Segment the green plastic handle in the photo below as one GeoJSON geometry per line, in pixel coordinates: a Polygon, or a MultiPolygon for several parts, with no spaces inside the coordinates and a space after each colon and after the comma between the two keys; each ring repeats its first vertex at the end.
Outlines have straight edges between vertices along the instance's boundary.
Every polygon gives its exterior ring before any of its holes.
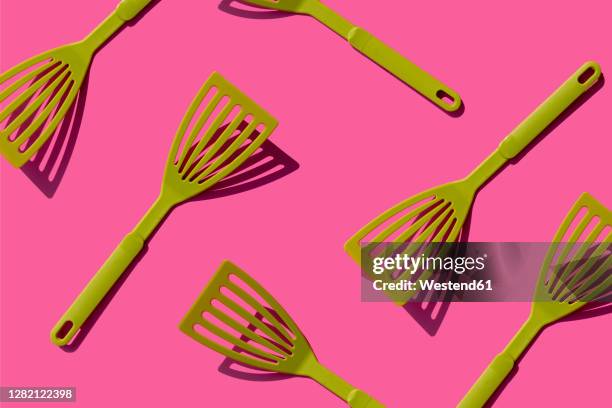
{"type": "Polygon", "coordinates": [[[349,32],[348,41],[353,47],[401,80],[441,108],[447,111],[452,112],[460,108],[462,102],[459,94],[419,67],[392,48],[365,30],[359,27],[355,27],[349,32]]]}
{"type": "Polygon", "coordinates": [[[358,389],[353,389],[350,393],[348,397],[348,401],[349,407],[354,408],[385,408],[385,406],[364,392],[358,389]]]}
{"type": "Polygon", "coordinates": [[[131,233],[126,236],[83,290],[51,331],[51,341],[58,346],[63,346],[68,344],[73,338],[101,301],[112,288],[119,278],[144,247],[144,239],[136,233],[131,233]]]}
{"type": "Polygon", "coordinates": [[[458,405],[457,408],[476,408],[483,407],[495,391],[509,374],[513,369],[515,362],[511,356],[504,352],[495,357],[495,358],[483,373],[458,405]]]}
{"type": "Polygon", "coordinates": [[[320,364],[314,357],[312,360],[304,362],[304,374],[310,377],[348,403],[351,408],[385,408],[385,406],[366,393],[360,390],[355,388],[339,376],[321,364],[320,364]]]}
{"type": "Polygon", "coordinates": [[[462,104],[459,94],[407,59],[395,50],[365,30],[356,26],[334,11],[319,1],[309,1],[301,4],[303,8],[299,11],[312,16],[344,38],[357,50],[404,82],[445,111],[453,112],[459,109],[462,104]]]}
{"type": "Polygon", "coordinates": [[[129,21],[135,17],[145,8],[153,1],[151,0],[124,0],[117,6],[117,15],[124,21],[129,21]]]}
{"type": "Polygon", "coordinates": [[[150,4],[153,0],[123,0],[110,15],[83,40],[83,44],[89,49],[92,54],[104,44],[130,20],[137,16],[140,12],[150,4]]]}
{"type": "Polygon", "coordinates": [[[599,64],[591,61],[586,63],[581,67],[562,85],[531,114],[520,124],[502,141],[498,150],[503,157],[507,159],[513,158],[525,148],[547,127],[557,118],[574,102],[597,82],[602,73],[599,64]]]}
{"type": "Polygon", "coordinates": [[[537,335],[550,321],[540,315],[535,315],[532,310],[530,317],[523,325],[506,347],[491,363],[481,375],[476,382],[458,405],[457,408],[472,408],[485,406],[485,404],[510,373],[514,366],[516,361],[525,351],[537,335]]]}
{"type": "Polygon", "coordinates": [[[68,344],[78,332],[81,327],[143,248],[145,242],[163,220],[165,216],[176,204],[171,195],[162,193],[140,221],[133,231],[126,236],[76,299],[51,331],[51,341],[58,346],[63,346],[68,344]]]}

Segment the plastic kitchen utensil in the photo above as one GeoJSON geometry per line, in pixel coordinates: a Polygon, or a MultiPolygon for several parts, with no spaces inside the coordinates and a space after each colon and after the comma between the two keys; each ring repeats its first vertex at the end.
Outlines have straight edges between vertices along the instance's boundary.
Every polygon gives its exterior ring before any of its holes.
{"type": "Polygon", "coordinates": [[[0,112],[0,151],[14,167],[20,167],[32,157],[57,129],[77,97],[95,52],[128,21],[134,19],[152,0],[123,0],[111,15],[94,30],[91,34],[81,41],[51,50],[29,59],[0,75],[0,103],[3,107],[0,112]]]}
{"type": "Polygon", "coordinates": [[[254,153],[276,128],[277,121],[219,74],[214,72],[196,96],[182,122],[172,145],[167,162],[160,195],[156,201],[132,232],[127,235],[52,330],[51,335],[52,342],[60,346],[68,344],[85,321],[142,249],[147,239],[173,207],[209,189],[234,171],[254,153]]]}
{"type": "Polygon", "coordinates": [[[180,323],[180,330],[200,343],[236,361],[263,370],[309,377],[315,380],[341,398],[354,408],[379,408],[384,406],[362,391],[353,387],[319,363],[310,345],[298,327],[285,310],[264,288],[245,272],[227,260],[221,266],[200,296],[180,323]]]}
{"type": "MultiPolygon", "coordinates": [[[[600,66],[594,62],[587,62],[581,67],[544,102],[506,137],[492,154],[466,178],[428,190],[404,201],[380,215],[350,238],[345,245],[345,250],[356,262],[360,264],[361,252],[360,243],[367,242],[374,244],[386,241],[397,243],[442,242],[456,242],[477,192],[483,184],[495,174],[503,165],[522,151],[548,126],[584,93],[596,83],[601,74],[600,66]]],[[[398,274],[394,272],[375,277],[391,282],[397,280],[410,279],[409,271],[398,274]]],[[[399,303],[404,303],[416,293],[394,291],[391,297],[399,303]]],[[[425,270],[420,278],[425,279],[432,275],[425,270]]]]}
{"type": "Polygon", "coordinates": [[[463,408],[482,407],[512,370],[517,360],[544,327],[576,311],[591,301],[599,300],[612,292],[612,212],[587,193],[584,193],[575,204],[559,228],[546,255],[536,287],[530,316],[502,353],[497,356],[480,377],[457,407],[463,408]]]}
{"type": "Polygon", "coordinates": [[[410,61],[380,40],[362,28],[355,26],[322,3],[318,0],[240,0],[246,3],[261,7],[290,12],[309,15],[313,17],[347,40],[354,48],[410,86],[442,109],[451,112],[457,111],[462,103],[459,94],[410,61]]]}

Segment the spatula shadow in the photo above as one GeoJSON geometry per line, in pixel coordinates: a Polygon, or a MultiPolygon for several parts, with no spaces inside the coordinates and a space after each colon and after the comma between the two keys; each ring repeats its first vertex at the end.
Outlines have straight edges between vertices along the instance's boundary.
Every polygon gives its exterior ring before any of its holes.
{"type": "Polygon", "coordinates": [[[417,301],[413,301],[406,303],[403,307],[406,312],[432,337],[436,335],[447,313],[451,303],[448,293],[444,298],[433,301],[421,301],[427,295],[420,293],[417,296],[417,301]]]}
{"type": "Polygon", "coordinates": [[[236,0],[222,0],[218,6],[219,10],[234,16],[253,19],[275,19],[287,17],[294,15],[295,14],[276,10],[272,10],[253,7],[255,6],[248,6],[243,3],[236,0]],[[236,7],[233,3],[238,3],[244,7],[236,7]]]}
{"type": "MultiPolygon", "coordinates": [[[[76,100],[68,111],[61,124],[56,131],[43,145],[30,161],[21,167],[21,170],[40,191],[47,197],[52,198],[55,194],[64,176],[75,147],[82,122],[89,84],[89,75],[87,75],[84,80],[76,100]]],[[[32,139],[36,138],[38,134],[34,134],[32,139]]],[[[37,133],[42,132],[42,128],[37,133]]]]}
{"type": "Polygon", "coordinates": [[[270,372],[255,372],[252,367],[233,360],[226,357],[218,368],[218,371],[223,374],[241,380],[262,382],[279,381],[296,377],[294,376],[280,373],[270,372]]]}
{"type": "MultiPolygon", "coordinates": [[[[54,133],[41,147],[32,159],[22,166],[21,170],[42,193],[50,199],[54,196],[64,176],[75,147],[82,121],[89,83],[89,71],[82,83],[77,97],[54,133]]],[[[111,36],[107,42],[111,41],[128,27],[135,26],[160,0],[153,0],[140,14],[111,36]]],[[[29,139],[33,140],[43,131],[43,126],[29,139]]],[[[21,131],[28,127],[23,125],[21,131]]],[[[31,121],[24,124],[29,125],[31,121]]]]}
{"type": "MultiPolygon", "coordinates": [[[[236,361],[228,357],[226,357],[218,368],[219,372],[228,376],[242,380],[262,382],[271,381],[278,381],[293,378],[296,376],[282,373],[264,371],[236,361]]],[[[253,316],[277,333],[277,329],[273,326],[267,324],[260,313],[257,313],[253,316]]],[[[268,307],[266,307],[266,308],[270,314],[279,317],[275,310],[268,307]]],[[[231,349],[239,354],[244,352],[240,347],[236,346],[231,349]]],[[[250,323],[246,328],[251,331],[256,332],[256,327],[250,323]]],[[[246,336],[243,335],[239,338],[244,342],[248,342],[251,340],[246,336]]]]}
{"type": "Polygon", "coordinates": [[[609,300],[608,302],[593,302],[592,304],[588,304],[583,308],[577,312],[561,320],[560,322],[568,322],[582,320],[601,316],[606,315],[612,313],[612,305],[609,300]]]}
{"type": "MultiPolygon", "coordinates": [[[[415,300],[410,301],[403,306],[404,310],[432,337],[436,335],[440,328],[442,323],[445,318],[452,303],[452,296],[450,293],[443,297],[433,300],[423,301],[428,297],[426,293],[420,292],[415,300]]],[[[460,242],[469,242],[470,229],[471,229],[472,212],[471,210],[466,218],[458,240],[460,242]]]]}
{"type": "MultiPolygon", "coordinates": [[[[194,202],[225,197],[248,191],[265,185],[271,183],[292,173],[299,169],[299,163],[296,161],[270,140],[266,140],[261,146],[259,150],[250,157],[237,169],[230,175],[205,192],[188,201],[194,202]]],[[[257,138],[257,131],[253,137],[257,138]]]]}
{"type": "MultiPolygon", "coordinates": [[[[284,177],[298,169],[300,164],[292,158],[279,147],[267,139],[260,148],[258,153],[254,154],[215,187],[190,200],[191,202],[225,197],[258,188],[284,177]]],[[[67,352],[74,352],[79,348],[108,305],[148,250],[147,244],[138,257],[134,260],[84,324],[69,345],[60,348],[67,352]]],[[[153,238],[165,220],[164,219],[148,240],[153,238]]]]}

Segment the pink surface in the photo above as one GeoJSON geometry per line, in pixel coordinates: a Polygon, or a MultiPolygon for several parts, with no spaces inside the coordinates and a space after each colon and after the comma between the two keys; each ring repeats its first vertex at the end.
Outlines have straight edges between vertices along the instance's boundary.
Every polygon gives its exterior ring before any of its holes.
{"type": "MultiPolygon", "coordinates": [[[[223,259],[230,259],[257,278],[286,307],[308,337],[322,362],[391,407],[454,407],[496,352],[500,351],[528,314],[529,304],[451,304],[436,336],[430,336],[406,311],[391,304],[360,304],[358,268],[342,251],[343,242],[372,217],[402,199],[431,186],[465,176],[527,114],[587,59],[598,60],[606,73],[612,66],[610,2],[515,1],[511,2],[390,0],[382,2],[330,0],[326,3],[379,36],[460,92],[467,105],[462,118],[450,117],[373,64],[312,18],[297,16],[274,19],[250,19],[221,12],[216,1],[161,1],[137,24],[123,31],[94,58],[83,121],[73,155],[55,197],[47,199],[26,176],[2,161],[1,290],[1,386],[77,386],[79,407],[141,406],[220,407],[342,407],[346,405],[312,381],[299,378],[266,382],[246,381],[217,372],[223,358],[177,331],[177,324],[223,259]],[[69,354],[50,344],[48,332],[73,299],[156,197],[169,145],[184,112],[199,86],[216,69],[277,117],[281,125],[271,139],[301,165],[298,171],[262,187],[233,196],[191,203],[175,210],[151,241],[149,249],[77,351],[69,354]]],[[[513,167],[509,167],[476,197],[470,240],[543,241],[550,239],[565,213],[583,190],[612,207],[609,176],[612,90],[608,83],[513,167]]],[[[610,314],[598,317],[561,323],[546,330],[521,362],[519,371],[494,406],[601,406],[609,398],[610,314]]],[[[78,1],[1,0],[1,67],[3,71],[32,54],[81,38],[114,8],[116,0],[78,1]]]]}

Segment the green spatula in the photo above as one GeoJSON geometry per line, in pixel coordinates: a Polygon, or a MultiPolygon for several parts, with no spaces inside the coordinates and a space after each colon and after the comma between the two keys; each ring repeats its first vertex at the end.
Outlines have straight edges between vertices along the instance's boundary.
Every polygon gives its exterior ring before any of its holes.
{"type": "Polygon", "coordinates": [[[362,28],[355,26],[326,6],[318,0],[240,0],[261,7],[295,13],[310,15],[347,40],[354,48],[410,86],[442,109],[451,112],[457,111],[461,106],[461,98],[456,92],[410,61],[393,49],[362,28]]]}
{"type": "Polygon", "coordinates": [[[309,343],[296,324],[281,305],[264,288],[245,272],[233,264],[226,261],[221,266],[200,296],[180,323],[180,330],[200,343],[234,360],[263,370],[309,377],[315,380],[349,404],[353,408],[380,408],[384,406],[362,391],[355,388],[320,364],[315,356],[309,343]]]}
{"type": "Polygon", "coordinates": [[[511,371],[515,363],[542,329],[552,323],[583,307],[589,302],[610,294],[612,290],[612,212],[590,195],[586,193],[580,197],[566,217],[556,234],[544,260],[536,288],[529,318],[502,353],[497,356],[459,404],[460,408],[476,408],[484,405],[511,371]]]}
{"type": "Polygon", "coordinates": [[[99,48],[128,21],[137,16],[152,0],[123,0],[112,14],[82,41],[51,50],[29,59],[0,75],[0,103],[4,106],[0,113],[0,152],[14,167],[21,167],[33,156],[55,131],[73,104],[88,70],[95,51],[99,48]]]}
{"type": "Polygon", "coordinates": [[[133,231],[127,235],[51,331],[51,341],[60,346],[68,344],[97,306],[142,249],[147,239],[173,207],[209,189],[234,171],[254,153],[276,128],[277,121],[239,90],[217,73],[213,73],[194,99],[179,128],[170,151],[159,197],[133,231]]]}
{"type": "MultiPolygon", "coordinates": [[[[345,245],[345,250],[359,264],[361,257],[360,243],[365,242],[373,243],[367,250],[376,249],[375,243],[390,242],[411,244],[423,242],[456,242],[477,192],[503,165],[516,156],[524,149],[575,101],[598,81],[601,74],[600,66],[594,62],[587,62],[580,68],[529,116],[510,133],[490,156],[467,177],[459,181],[449,183],[426,191],[406,200],[378,216],[349,239],[345,245]]],[[[369,275],[374,279],[380,279],[390,282],[411,278],[408,271],[400,274],[387,273],[379,276],[369,275]]],[[[407,291],[401,292],[397,291],[388,295],[398,303],[403,304],[416,293],[407,291]]],[[[419,279],[427,279],[431,274],[425,270],[419,279]]],[[[408,245],[409,248],[415,248],[415,245],[408,245]]]]}

